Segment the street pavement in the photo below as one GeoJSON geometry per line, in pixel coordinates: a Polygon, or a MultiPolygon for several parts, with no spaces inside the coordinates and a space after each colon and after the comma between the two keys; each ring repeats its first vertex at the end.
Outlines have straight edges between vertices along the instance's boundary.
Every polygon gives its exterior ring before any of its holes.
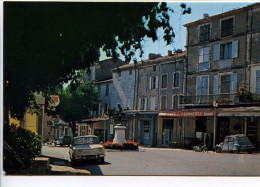
{"type": "MultiPolygon", "coordinates": [[[[103,164],[92,162],[85,162],[75,167],[78,169],[85,169],[91,172],[92,175],[123,176],[166,176],[260,176],[260,154],[258,153],[249,154],[245,153],[236,154],[222,153],[216,153],[210,152],[206,153],[198,152],[194,152],[190,150],[159,148],[152,148],[140,147],[139,151],[124,151],[106,150],[106,154],[105,163],[103,164]]],[[[69,151],[68,147],[43,146],[43,156],[54,158],[56,165],[69,165],[69,151]]]]}

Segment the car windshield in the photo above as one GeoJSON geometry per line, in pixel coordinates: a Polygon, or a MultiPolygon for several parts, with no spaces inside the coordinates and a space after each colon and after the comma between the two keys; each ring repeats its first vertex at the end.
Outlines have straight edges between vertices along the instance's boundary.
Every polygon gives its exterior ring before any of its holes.
{"type": "Polygon", "coordinates": [[[79,145],[94,144],[98,144],[99,142],[98,138],[96,137],[78,137],[80,138],[75,138],[74,141],[74,145],[79,145]]]}
{"type": "Polygon", "coordinates": [[[249,139],[245,136],[239,136],[241,137],[237,137],[238,141],[247,141],[249,139]]]}

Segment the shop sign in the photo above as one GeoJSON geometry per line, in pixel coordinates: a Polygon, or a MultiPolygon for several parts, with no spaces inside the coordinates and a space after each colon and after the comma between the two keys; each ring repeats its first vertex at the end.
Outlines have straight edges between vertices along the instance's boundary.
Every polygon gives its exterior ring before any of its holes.
{"type": "Polygon", "coordinates": [[[161,112],[160,111],[159,116],[176,117],[189,117],[204,116],[214,116],[214,112],[208,112],[197,111],[193,112],[161,112]]]}

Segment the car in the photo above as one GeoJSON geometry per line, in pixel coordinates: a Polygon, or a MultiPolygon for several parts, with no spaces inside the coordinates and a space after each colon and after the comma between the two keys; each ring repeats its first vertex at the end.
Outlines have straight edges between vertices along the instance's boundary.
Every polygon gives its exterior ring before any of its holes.
{"type": "Polygon", "coordinates": [[[61,136],[63,137],[59,137],[58,140],[54,142],[54,144],[55,146],[60,145],[61,147],[65,145],[66,145],[70,146],[71,144],[71,137],[69,136],[61,136]]]}
{"type": "Polygon", "coordinates": [[[242,134],[238,134],[234,135],[230,135],[225,137],[224,142],[220,143],[221,144],[216,145],[216,152],[220,153],[221,152],[228,152],[235,153],[244,152],[248,152],[250,155],[253,151],[254,147],[253,145],[246,135],[242,134]]]}
{"type": "Polygon", "coordinates": [[[101,145],[100,144],[98,137],[93,135],[88,135],[86,136],[79,136],[74,138],[72,144],[73,145],[69,148],[69,152],[71,163],[73,164],[78,163],[83,160],[94,160],[99,161],[102,163],[104,163],[105,159],[105,148],[101,145]]]}

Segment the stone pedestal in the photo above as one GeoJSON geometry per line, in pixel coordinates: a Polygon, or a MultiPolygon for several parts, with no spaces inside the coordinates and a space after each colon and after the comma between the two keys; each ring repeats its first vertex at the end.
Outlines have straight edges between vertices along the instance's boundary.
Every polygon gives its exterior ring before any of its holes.
{"type": "Polygon", "coordinates": [[[114,127],[115,132],[114,136],[113,143],[126,143],[125,134],[126,127],[125,126],[117,125],[114,127]]]}

